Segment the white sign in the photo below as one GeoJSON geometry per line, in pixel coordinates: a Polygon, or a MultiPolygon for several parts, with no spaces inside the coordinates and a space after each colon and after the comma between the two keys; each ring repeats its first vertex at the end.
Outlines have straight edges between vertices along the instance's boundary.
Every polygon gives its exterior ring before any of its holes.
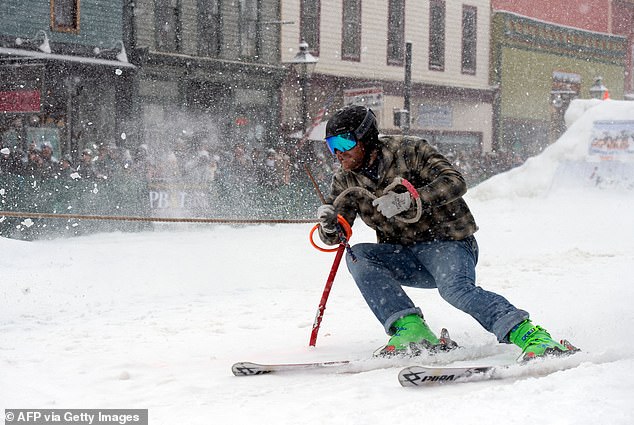
{"type": "Polygon", "coordinates": [[[358,105],[376,109],[381,109],[383,106],[383,91],[382,87],[365,87],[367,88],[348,89],[343,91],[344,101],[344,106],[354,105],[358,105]]]}
{"type": "Polygon", "coordinates": [[[602,160],[615,161],[634,161],[634,120],[605,120],[603,121],[594,121],[591,136],[589,148],[589,156],[602,160]]]}
{"type": "Polygon", "coordinates": [[[442,127],[451,128],[453,125],[453,109],[451,105],[437,105],[421,104],[419,108],[418,126],[423,127],[442,127]]]}

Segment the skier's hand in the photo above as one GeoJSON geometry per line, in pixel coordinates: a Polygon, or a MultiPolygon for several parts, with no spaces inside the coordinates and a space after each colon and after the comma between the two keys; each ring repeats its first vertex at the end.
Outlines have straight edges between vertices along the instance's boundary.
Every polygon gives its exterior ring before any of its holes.
{"type": "Polygon", "coordinates": [[[336,212],[333,205],[327,204],[322,204],[317,210],[317,216],[319,224],[324,233],[328,234],[332,234],[338,231],[336,227],[338,221],[336,212]]]}
{"type": "Polygon", "coordinates": [[[376,207],[378,211],[388,218],[390,218],[404,211],[408,210],[412,202],[410,194],[407,192],[398,194],[391,191],[386,194],[376,199],[371,204],[376,207]]]}

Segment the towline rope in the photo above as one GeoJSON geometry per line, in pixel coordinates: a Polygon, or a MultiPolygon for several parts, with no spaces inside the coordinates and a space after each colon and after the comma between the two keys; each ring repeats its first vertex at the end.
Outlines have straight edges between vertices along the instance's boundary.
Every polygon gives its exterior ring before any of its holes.
{"type": "Polygon", "coordinates": [[[91,215],[44,213],[12,212],[11,211],[0,211],[0,217],[37,218],[66,219],[91,220],[112,221],[153,222],[174,223],[202,223],[233,224],[293,224],[314,223],[316,219],[238,219],[216,218],[175,218],[153,217],[127,216],[113,216],[91,215]]]}

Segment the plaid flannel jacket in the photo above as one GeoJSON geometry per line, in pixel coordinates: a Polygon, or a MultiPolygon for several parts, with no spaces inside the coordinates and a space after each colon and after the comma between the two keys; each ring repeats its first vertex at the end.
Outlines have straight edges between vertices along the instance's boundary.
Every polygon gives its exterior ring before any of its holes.
{"type": "MultiPolygon", "coordinates": [[[[462,176],[440,153],[421,138],[406,136],[381,136],[380,141],[382,153],[379,166],[379,179],[376,184],[364,175],[351,171],[339,170],[333,177],[330,194],[326,199],[327,203],[333,204],[340,193],[353,186],[365,188],[377,197],[384,195],[384,189],[397,177],[405,178],[414,186],[420,195],[423,207],[422,216],[417,223],[403,223],[392,218],[388,219],[374,208],[370,197],[354,190],[336,201],[336,210],[352,225],[357,215],[370,227],[376,231],[378,243],[410,245],[420,242],[439,240],[461,240],[473,234],[477,229],[475,221],[466,203],[462,197],[466,192],[467,186],[462,176]]],[[[331,245],[338,244],[337,236],[324,234],[320,229],[319,234],[323,242],[331,245]]],[[[413,201],[410,210],[398,215],[408,218],[416,214],[416,206],[413,201]]],[[[397,192],[406,192],[405,186],[399,185],[393,190],[397,192]]]]}

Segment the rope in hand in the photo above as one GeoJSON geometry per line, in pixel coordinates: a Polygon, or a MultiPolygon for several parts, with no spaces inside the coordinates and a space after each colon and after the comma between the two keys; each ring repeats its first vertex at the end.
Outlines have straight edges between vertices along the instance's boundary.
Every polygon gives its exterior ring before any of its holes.
{"type": "MultiPolygon", "coordinates": [[[[397,177],[382,191],[385,193],[390,191],[399,185],[403,185],[408,191],[416,203],[416,213],[412,218],[398,217],[394,217],[395,220],[406,223],[414,223],[419,221],[422,215],[422,202],[418,193],[412,184],[402,177],[397,177]]],[[[338,215],[337,232],[339,237],[340,243],[345,246],[348,253],[354,262],[356,259],[348,242],[352,232],[351,227],[345,219],[340,215],[338,215]]],[[[379,198],[365,188],[355,186],[346,189],[339,194],[334,200],[333,205],[335,208],[342,203],[344,198],[352,192],[356,192],[373,200],[379,198]]],[[[320,251],[325,252],[334,252],[339,248],[322,248],[315,244],[313,237],[314,232],[319,228],[319,223],[312,228],[310,235],[310,241],[313,246],[320,251]]]]}
{"type": "Polygon", "coordinates": [[[308,223],[314,223],[314,219],[231,219],[209,218],[174,218],[152,217],[126,216],[111,216],[91,215],[69,214],[43,213],[11,212],[13,211],[0,211],[0,217],[37,218],[67,219],[90,220],[117,221],[150,222],[175,223],[207,223],[230,224],[285,224],[308,223]]]}
{"type": "MultiPolygon", "coordinates": [[[[418,193],[412,184],[402,177],[396,177],[383,191],[384,194],[392,190],[399,185],[403,185],[408,191],[415,201],[417,210],[415,215],[413,217],[409,218],[395,216],[394,219],[401,222],[408,223],[414,223],[419,221],[422,215],[422,202],[418,193]]],[[[346,189],[339,194],[334,201],[333,204],[337,209],[337,205],[343,201],[343,198],[352,192],[357,192],[373,200],[379,198],[365,188],[355,186],[346,189]]]]}

